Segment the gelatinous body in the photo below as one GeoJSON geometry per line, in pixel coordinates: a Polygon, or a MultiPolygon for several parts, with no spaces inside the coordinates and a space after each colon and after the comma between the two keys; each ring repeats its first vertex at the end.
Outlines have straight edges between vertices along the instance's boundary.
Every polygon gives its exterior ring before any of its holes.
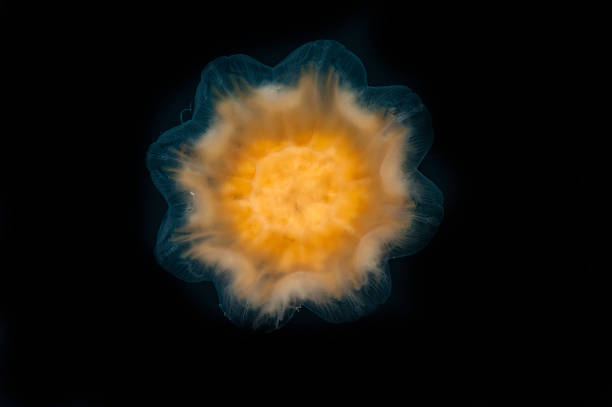
{"type": "Polygon", "coordinates": [[[334,322],[353,320],[369,312],[388,298],[391,283],[387,263],[388,258],[411,254],[423,247],[432,237],[442,217],[442,193],[416,169],[433,141],[429,114],[418,97],[405,86],[368,87],[364,69],[358,58],[334,41],[317,41],[301,47],[272,69],[244,55],[220,58],[207,65],[198,88],[193,119],[163,134],[149,149],[148,166],[154,182],[170,205],[157,237],[156,256],[162,266],[186,281],[214,281],[219,294],[221,308],[233,323],[275,329],[288,321],[299,306],[305,306],[324,319],[334,322]]]}

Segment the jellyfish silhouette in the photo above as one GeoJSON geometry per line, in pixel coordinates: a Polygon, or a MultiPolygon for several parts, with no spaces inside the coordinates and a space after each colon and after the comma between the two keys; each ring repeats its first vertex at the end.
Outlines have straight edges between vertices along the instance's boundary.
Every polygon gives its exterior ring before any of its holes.
{"type": "Polygon", "coordinates": [[[335,41],[314,41],[301,46],[273,68],[244,55],[223,56],[206,65],[197,89],[192,119],[163,133],[148,149],[147,165],[154,183],[169,204],[159,230],[154,253],[162,268],[186,282],[213,281],[218,294],[220,308],[234,324],[271,331],[285,325],[302,305],[325,320],[335,323],[356,320],[389,299],[391,284],[388,259],[414,254],[425,246],[434,235],[443,216],[443,195],[417,168],[434,140],[430,115],[418,96],[405,86],[368,87],[365,70],[359,58],[335,41]]]}

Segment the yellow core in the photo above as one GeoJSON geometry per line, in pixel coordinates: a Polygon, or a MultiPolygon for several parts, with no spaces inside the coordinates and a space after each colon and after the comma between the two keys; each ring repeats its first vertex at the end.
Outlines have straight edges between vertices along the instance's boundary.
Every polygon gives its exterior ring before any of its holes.
{"type": "Polygon", "coordinates": [[[371,194],[368,190],[369,178],[363,173],[365,169],[358,153],[349,143],[334,135],[312,134],[308,140],[278,142],[271,148],[268,140],[257,140],[246,147],[244,158],[237,163],[234,176],[227,177],[221,189],[223,202],[233,225],[243,245],[259,254],[268,254],[268,260],[273,260],[279,272],[290,271],[300,266],[318,269],[341,242],[346,244],[353,234],[360,215],[367,207],[371,194]]]}

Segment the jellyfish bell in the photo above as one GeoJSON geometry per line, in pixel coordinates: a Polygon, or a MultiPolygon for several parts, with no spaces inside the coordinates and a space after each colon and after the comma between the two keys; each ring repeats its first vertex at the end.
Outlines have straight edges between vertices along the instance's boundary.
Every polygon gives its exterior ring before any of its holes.
{"type": "Polygon", "coordinates": [[[163,134],[149,149],[148,164],[154,182],[169,202],[169,211],[160,227],[155,256],[164,268],[187,281],[213,281],[218,291],[221,307],[228,318],[237,324],[276,329],[288,321],[298,307],[303,305],[327,321],[338,322],[353,320],[368,313],[388,298],[391,285],[387,261],[390,257],[409,254],[424,246],[433,235],[442,217],[442,193],[416,170],[433,139],[429,115],[417,96],[406,87],[368,87],[363,66],[357,57],[334,41],[317,41],[301,47],[272,69],[246,56],[223,57],[212,62],[204,71],[197,92],[193,119],[163,134]]]}

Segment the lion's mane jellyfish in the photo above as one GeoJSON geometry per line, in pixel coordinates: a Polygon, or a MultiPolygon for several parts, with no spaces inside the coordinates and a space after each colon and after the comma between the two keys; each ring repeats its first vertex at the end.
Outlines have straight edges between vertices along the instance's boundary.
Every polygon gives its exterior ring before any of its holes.
{"type": "Polygon", "coordinates": [[[157,260],[167,271],[188,282],[212,281],[217,289],[221,309],[233,323],[272,330],[285,324],[302,305],[329,322],[354,321],[388,299],[391,284],[387,259],[413,254],[428,243],[443,216],[441,191],[416,169],[432,143],[433,135],[429,113],[415,93],[405,86],[368,87],[362,61],[336,41],[316,41],[300,47],[273,68],[244,55],[217,58],[204,69],[196,94],[192,119],[164,133],[149,149],[147,162],[153,181],[169,205],[159,230],[155,252],[157,260]]]}

